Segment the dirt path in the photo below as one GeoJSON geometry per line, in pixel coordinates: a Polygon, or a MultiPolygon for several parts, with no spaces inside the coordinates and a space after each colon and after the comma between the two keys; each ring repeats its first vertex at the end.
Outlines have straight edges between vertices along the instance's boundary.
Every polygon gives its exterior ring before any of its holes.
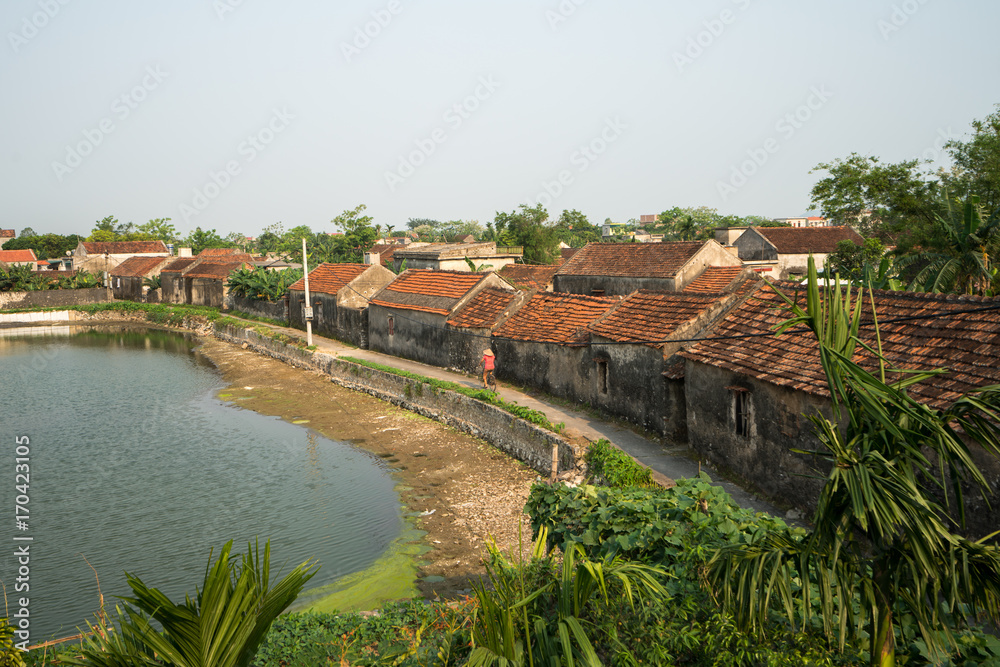
{"type": "Polygon", "coordinates": [[[484,442],[369,396],[339,387],[320,373],[302,370],[209,337],[198,350],[218,367],[230,387],[222,391],[233,404],[290,421],[308,420],[304,425],[333,440],[348,441],[385,459],[396,470],[401,498],[410,513],[426,513],[416,519],[418,527],[428,532],[424,539],[431,550],[423,556],[417,586],[426,598],[457,596],[469,589],[469,578],[481,575],[485,541],[492,535],[504,552],[518,545],[518,526],[520,522],[525,542],[530,540],[530,527],[522,509],[537,473],[484,442]]]}

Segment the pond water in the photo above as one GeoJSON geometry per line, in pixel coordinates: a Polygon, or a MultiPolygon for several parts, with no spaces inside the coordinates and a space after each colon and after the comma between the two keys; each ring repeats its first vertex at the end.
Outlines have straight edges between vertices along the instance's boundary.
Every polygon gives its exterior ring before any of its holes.
{"type": "Polygon", "coordinates": [[[300,426],[238,408],[215,397],[224,385],[218,372],[194,351],[192,341],[174,333],[125,329],[111,333],[65,327],[41,336],[0,329],[1,486],[7,517],[0,532],[0,573],[11,608],[20,596],[30,597],[31,642],[72,634],[99,609],[98,581],[108,607],[128,591],[123,572],[129,571],[177,601],[201,584],[210,550],[235,539],[234,551],[245,551],[248,541],[271,539],[272,571],[286,572],[309,557],[317,557],[322,567],[307,587],[317,587],[369,566],[402,531],[400,503],[388,470],[377,458],[346,443],[330,441],[300,426]],[[30,437],[30,474],[28,530],[18,530],[15,517],[15,437],[30,437]],[[30,543],[30,593],[15,592],[18,565],[13,555],[16,547],[30,543]],[[32,541],[13,541],[30,535],[32,541]]]}

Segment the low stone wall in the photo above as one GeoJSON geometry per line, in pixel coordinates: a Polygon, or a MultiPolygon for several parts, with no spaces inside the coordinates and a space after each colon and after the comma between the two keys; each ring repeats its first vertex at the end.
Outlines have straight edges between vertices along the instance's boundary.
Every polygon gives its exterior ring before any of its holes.
{"type": "Polygon", "coordinates": [[[557,445],[559,471],[573,470],[577,465],[578,454],[573,446],[562,437],[519,418],[497,407],[452,391],[438,390],[428,384],[339,359],[323,353],[316,353],[269,338],[253,330],[229,326],[216,326],[215,335],[220,339],[237,344],[298,367],[317,370],[331,377],[332,381],[346,388],[363,392],[448,425],[486,441],[544,474],[551,474],[552,448],[557,445]]]}
{"type": "Polygon", "coordinates": [[[289,320],[287,300],[282,299],[277,302],[272,302],[248,299],[243,297],[238,297],[232,294],[227,294],[225,301],[225,309],[236,310],[258,317],[285,322],[289,320]]]}
{"type": "Polygon", "coordinates": [[[72,305],[111,302],[112,297],[109,289],[102,287],[97,288],[46,290],[23,292],[6,292],[0,293],[0,309],[14,309],[44,307],[60,307],[72,305]]]}

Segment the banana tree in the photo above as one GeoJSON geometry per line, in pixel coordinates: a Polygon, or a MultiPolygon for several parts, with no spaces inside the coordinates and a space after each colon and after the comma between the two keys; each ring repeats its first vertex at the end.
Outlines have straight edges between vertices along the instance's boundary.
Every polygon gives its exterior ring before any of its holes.
{"type": "Polygon", "coordinates": [[[881,354],[876,325],[873,345],[866,344],[858,334],[865,293],[819,286],[814,263],[810,257],[806,309],[781,294],[792,317],[779,326],[778,333],[804,325],[817,337],[820,361],[829,385],[834,417],[810,416],[822,449],[809,453],[827,460],[830,471],[818,503],[812,530],[803,540],[788,533],[775,533],[753,546],[720,550],[710,563],[710,579],[723,606],[731,611],[744,630],[762,633],[772,612],[781,614],[793,625],[809,626],[817,616],[825,633],[841,645],[869,636],[871,665],[894,666],[896,620],[901,613],[913,618],[925,643],[935,653],[956,645],[949,625],[963,625],[968,616],[1000,620],[1000,552],[992,535],[974,541],[952,531],[964,523],[964,485],[987,495],[991,487],[972,457],[970,442],[995,456],[1000,453],[1000,385],[980,388],[941,410],[918,403],[906,391],[916,383],[930,381],[947,370],[911,371],[892,368],[881,354]],[[856,362],[856,351],[874,360],[877,369],[871,373],[856,362]]]}

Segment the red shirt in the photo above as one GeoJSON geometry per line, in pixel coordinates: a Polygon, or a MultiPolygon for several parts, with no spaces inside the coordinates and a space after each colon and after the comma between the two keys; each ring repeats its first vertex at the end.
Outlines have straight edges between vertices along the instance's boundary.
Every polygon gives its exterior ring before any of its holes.
{"type": "Polygon", "coordinates": [[[485,370],[494,370],[494,366],[495,358],[493,355],[484,355],[483,359],[484,363],[485,370]]]}

